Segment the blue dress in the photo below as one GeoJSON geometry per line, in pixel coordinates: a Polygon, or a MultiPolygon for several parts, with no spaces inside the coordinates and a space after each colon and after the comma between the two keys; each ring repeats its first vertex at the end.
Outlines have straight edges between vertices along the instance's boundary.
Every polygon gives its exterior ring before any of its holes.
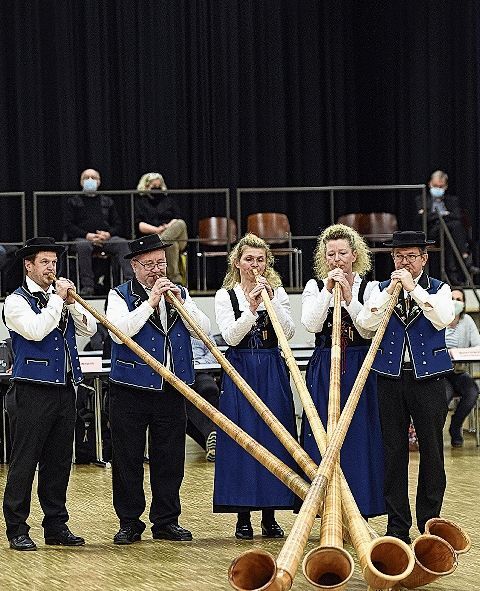
{"type": "MultiPolygon", "coordinates": [[[[341,466],[360,511],[366,518],[386,513],[383,490],[384,469],[383,446],[378,407],[376,380],[376,374],[371,371],[362,392],[340,453],[341,466]]],[[[321,333],[316,333],[316,347],[307,367],[306,383],[324,426],[327,427],[331,350],[331,334],[332,308],[330,308],[321,333]]],[[[369,348],[369,341],[363,339],[354,326],[346,310],[342,308],[342,343],[341,409],[343,409],[369,348]]],[[[308,421],[304,415],[302,423],[302,445],[307,453],[317,464],[321,457],[308,421]]]]}
{"type": "MultiPolygon", "coordinates": [[[[272,474],[233,440],[219,429],[217,435],[213,506],[214,512],[238,512],[265,508],[278,509],[292,509],[294,502],[294,494],[272,474]]],[[[286,365],[280,354],[273,329],[265,312],[260,312],[258,321],[239,345],[228,350],[226,356],[234,367],[294,437],[296,437],[296,430],[293,399],[286,365]]],[[[225,373],[223,377],[219,405],[219,410],[290,467],[296,470],[296,463],[232,381],[225,373]]]]}

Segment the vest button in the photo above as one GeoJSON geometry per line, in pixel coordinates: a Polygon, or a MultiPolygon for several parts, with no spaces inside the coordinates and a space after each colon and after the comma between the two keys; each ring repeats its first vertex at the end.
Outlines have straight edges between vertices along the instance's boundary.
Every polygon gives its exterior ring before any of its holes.
{"type": "Polygon", "coordinates": [[[151,337],[151,340],[154,341],[155,339],[155,337],[151,337]]]}
{"type": "Polygon", "coordinates": [[[388,353],[391,355],[394,353],[391,351],[388,353]]]}
{"type": "Polygon", "coordinates": [[[154,388],[154,385],[152,384],[149,385],[151,386],[149,387],[154,388]]]}
{"type": "Polygon", "coordinates": [[[390,361],[387,362],[390,364],[394,363],[390,360],[390,361]]]}
{"type": "Polygon", "coordinates": [[[182,346],[181,347],[180,345],[179,350],[182,350],[182,346]]]}
{"type": "Polygon", "coordinates": [[[394,345],[395,344],[394,341],[390,341],[392,342],[390,344],[394,345]]]}
{"type": "Polygon", "coordinates": [[[59,379],[56,379],[55,382],[58,383],[59,381],[59,379]]]}
{"type": "Polygon", "coordinates": [[[425,364],[428,362],[424,361],[421,363],[425,365],[425,364]]]}
{"type": "Polygon", "coordinates": [[[421,346],[424,346],[424,343],[422,341],[421,346]]]}
{"type": "Polygon", "coordinates": [[[155,352],[156,350],[155,346],[153,349],[152,347],[152,352],[155,352]]]}

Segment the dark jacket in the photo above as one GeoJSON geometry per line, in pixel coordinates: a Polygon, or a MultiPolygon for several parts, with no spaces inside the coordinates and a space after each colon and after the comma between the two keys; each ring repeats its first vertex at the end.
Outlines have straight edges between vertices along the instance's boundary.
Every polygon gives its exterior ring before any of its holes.
{"type": "MultiPolygon", "coordinates": [[[[456,196],[446,193],[443,198],[446,209],[451,213],[446,218],[452,220],[462,220],[462,212],[460,207],[458,198],[456,196]]],[[[427,221],[429,225],[433,224],[438,221],[438,216],[436,212],[432,212],[432,203],[433,199],[428,190],[427,193],[427,221]]],[[[422,194],[416,196],[416,207],[418,215],[422,215],[420,212],[423,208],[422,194]]]]}
{"type": "Polygon", "coordinates": [[[90,196],[78,195],[68,197],[65,215],[65,230],[68,240],[74,240],[77,238],[85,238],[86,234],[90,232],[94,233],[98,230],[107,231],[113,236],[119,236],[122,232],[122,223],[112,198],[104,195],[94,195],[90,196]]]}

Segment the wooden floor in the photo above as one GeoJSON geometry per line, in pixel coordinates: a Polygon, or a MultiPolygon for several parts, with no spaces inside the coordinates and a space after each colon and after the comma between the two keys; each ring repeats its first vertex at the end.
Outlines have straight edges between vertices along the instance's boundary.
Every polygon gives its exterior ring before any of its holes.
{"type": "MultiPolygon", "coordinates": [[[[211,591],[228,589],[227,570],[231,560],[243,551],[255,545],[271,551],[276,557],[283,541],[264,541],[259,535],[259,516],[254,516],[253,523],[256,535],[253,542],[239,542],[233,537],[234,517],[230,515],[213,515],[211,511],[212,487],[214,465],[206,463],[202,450],[189,440],[187,447],[186,475],[182,489],[183,512],[180,523],[193,531],[194,541],[187,543],[153,541],[147,528],[141,543],[123,547],[113,545],[112,538],[118,526],[111,502],[111,470],[94,466],[74,466],[70,483],[68,504],[71,517],[69,524],[73,531],[87,538],[86,546],[73,549],[43,545],[41,524],[41,511],[35,496],[30,519],[31,535],[38,545],[38,552],[21,553],[8,549],[3,522],[0,533],[4,541],[0,543],[0,590],[20,590],[49,591],[64,590],[75,591],[114,590],[211,591]]],[[[480,513],[480,448],[476,448],[473,435],[467,433],[464,448],[452,450],[446,438],[445,451],[448,482],[443,515],[456,521],[468,531],[472,539],[472,552],[460,557],[457,571],[449,577],[430,584],[427,588],[433,591],[474,591],[480,587],[479,531],[480,513]]],[[[288,512],[279,512],[278,520],[288,533],[295,517],[288,512]]],[[[300,570],[291,589],[298,591],[311,589],[300,570]]],[[[356,591],[367,589],[357,569],[348,589],[356,591]]],[[[385,518],[378,518],[370,522],[379,533],[384,533],[385,518]]],[[[412,477],[418,469],[418,454],[411,453],[412,477]]],[[[2,491],[8,467],[0,465],[0,484],[2,491]]],[[[308,549],[314,547],[318,531],[318,522],[308,544],[308,549]]]]}

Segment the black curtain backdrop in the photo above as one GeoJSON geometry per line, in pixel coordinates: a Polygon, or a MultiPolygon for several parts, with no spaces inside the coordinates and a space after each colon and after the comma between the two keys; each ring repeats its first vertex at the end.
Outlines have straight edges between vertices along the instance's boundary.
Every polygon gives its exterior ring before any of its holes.
{"type": "MultiPolygon", "coordinates": [[[[102,173],[102,189],[134,189],[142,172],[161,171],[170,188],[277,186],[311,186],[337,184],[421,183],[438,167],[449,171],[451,189],[459,194],[470,215],[478,240],[479,198],[479,53],[480,3],[475,0],[350,0],[117,0],[111,3],[94,0],[2,0],[0,7],[0,191],[26,190],[30,204],[32,190],[77,190],[80,170],[92,166],[102,173]]],[[[329,222],[328,197],[317,194],[255,195],[244,200],[245,215],[254,211],[283,211],[289,215],[294,235],[315,234],[329,222]]],[[[351,211],[391,211],[398,215],[402,229],[412,225],[415,217],[412,192],[339,195],[337,215],[351,211]]],[[[191,236],[195,236],[198,217],[223,213],[223,202],[211,197],[179,198],[191,236]]],[[[63,232],[60,201],[42,206],[41,221],[57,236],[63,232]]],[[[16,215],[2,202],[1,240],[17,240],[20,234],[16,215]]]]}

